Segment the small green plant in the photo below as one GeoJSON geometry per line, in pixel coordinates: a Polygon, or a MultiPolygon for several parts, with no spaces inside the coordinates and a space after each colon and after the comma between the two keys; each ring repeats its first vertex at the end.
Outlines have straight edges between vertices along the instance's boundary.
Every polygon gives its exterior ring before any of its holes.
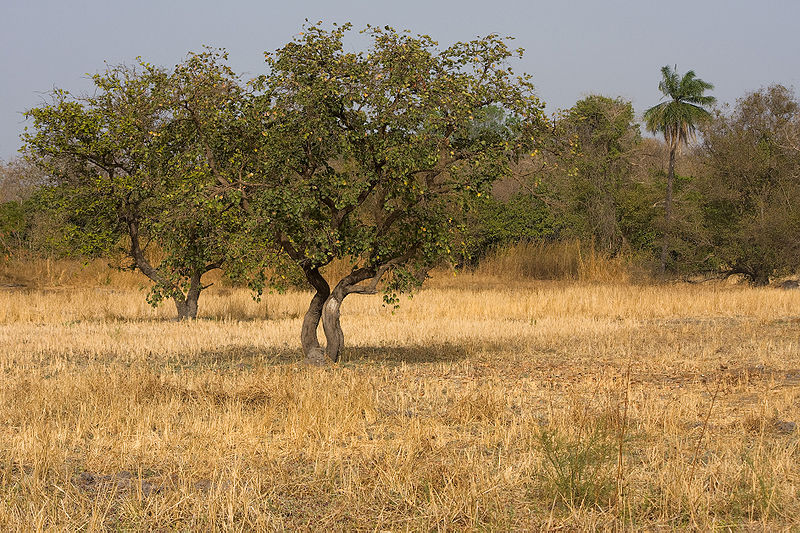
{"type": "Polygon", "coordinates": [[[573,435],[551,429],[543,430],[537,435],[538,445],[544,456],[544,488],[549,500],[559,502],[571,508],[592,507],[610,508],[613,504],[616,492],[616,476],[618,445],[618,436],[614,426],[604,418],[597,418],[573,435]]]}
{"type": "Polygon", "coordinates": [[[762,450],[757,450],[754,455],[748,451],[743,454],[742,461],[746,466],[745,474],[742,478],[741,488],[739,496],[740,500],[747,503],[746,513],[751,520],[758,519],[767,520],[775,510],[775,506],[777,487],[775,481],[774,473],[766,461],[762,450]]]}

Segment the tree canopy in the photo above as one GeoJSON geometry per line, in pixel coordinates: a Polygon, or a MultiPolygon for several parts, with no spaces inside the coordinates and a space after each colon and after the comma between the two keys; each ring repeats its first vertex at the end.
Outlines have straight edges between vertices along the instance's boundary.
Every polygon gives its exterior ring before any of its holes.
{"type": "Polygon", "coordinates": [[[713,105],[716,101],[715,97],[704,95],[707,90],[713,90],[714,85],[696,77],[695,71],[690,70],[681,77],[677,72],[677,66],[674,70],[667,65],[661,68],[662,79],[657,86],[667,100],[656,105],[646,110],[643,116],[648,132],[662,134],[670,148],[678,148],[693,139],[698,125],[709,120],[712,116],[705,107],[713,105]]]}
{"type": "Polygon", "coordinates": [[[731,274],[742,274],[758,286],[768,283],[771,276],[792,273],[800,262],[800,245],[797,238],[800,233],[800,153],[791,143],[800,132],[800,105],[790,90],[780,85],[773,85],[740,98],[732,115],[718,113],[704,133],[702,159],[709,169],[702,178],[704,212],[708,234],[707,252],[713,267],[731,274]]]}

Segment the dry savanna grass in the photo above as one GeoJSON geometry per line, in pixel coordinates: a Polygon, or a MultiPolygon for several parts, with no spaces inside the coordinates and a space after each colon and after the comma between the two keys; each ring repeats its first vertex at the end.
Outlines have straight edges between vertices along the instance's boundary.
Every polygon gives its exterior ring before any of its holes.
{"type": "Polygon", "coordinates": [[[800,454],[796,424],[800,403],[800,292],[728,286],[603,284],[517,281],[509,288],[492,277],[441,275],[396,311],[382,307],[380,297],[352,296],[342,306],[347,347],[341,364],[321,369],[300,364],[298,328],[310,294],[297,291],[253,301],[244,290],[211,288],[201,299],[201,318],[194,322],[174,323],[172,307],[150,309],[141,290],[115,286],[0,290],[0,530],[471,530],[716,529],[795,530],[800,528],[800,454]]]}

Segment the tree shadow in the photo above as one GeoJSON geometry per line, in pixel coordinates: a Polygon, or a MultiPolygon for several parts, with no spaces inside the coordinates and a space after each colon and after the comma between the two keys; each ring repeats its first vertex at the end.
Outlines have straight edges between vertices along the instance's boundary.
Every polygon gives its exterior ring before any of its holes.
{"type": "Polygon", "coordinates": [[[299,363],[303,357],[300,348],[293,348],[289,346],[268,348],[246,345],[232,345],[211,349],[207,349],[195,354],[182,354],[169,357],[165,365],[174,370],[186,370],[209,369],[225,371],[246,371],[265,366],[274,366],[299,363]]]}
{"type": "MultiPolygon", "coordinates": [[[[270,348],[242,345],[233,345],[216,349],[204,350],[199,353],[171,356],[165,361],[166,365],[173,370],[187,370],[210,369],[225,371],[246,371],[265,366],[274,366],[303,363],[303,355],[300,347],[287,346],[270,348]]],[[[433,344],[435,345],[391,346],[357,346],[346,348],[338,365],[346,367],[358,366],[364,364],[377,364],[393,366],[404,364],[414,364],[458,361],[467,358],[468,354],[466,347],[453,344],[433,344]]]]}
{"type": "Polygon", "coordinates": [[[363,346],[345,347],[340,364],[350,366],[365,363],[379,363],[391,365],[445,362],[452,362],[466,359],[469,353],[466,346],[447,343],[439,344],[400,346],[363,346]]]}

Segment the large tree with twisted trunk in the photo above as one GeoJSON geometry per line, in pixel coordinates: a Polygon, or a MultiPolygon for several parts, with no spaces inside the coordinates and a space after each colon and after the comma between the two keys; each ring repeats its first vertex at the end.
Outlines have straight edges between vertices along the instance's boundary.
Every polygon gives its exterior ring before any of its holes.
{"type": "Polygon", "coordinates": [[[459,227],[465,198],[487,194],[492,181],[509,174],[509,161],[536,142],[543,121],[542,107],[527,76],[515,76],[507,63],[513,56],[523,54],[495,35],[441,49],[430,37],[368,26],[364,31],[371,41],[366,51],[349,51],[343,43],[351,28],[349,24],[328,29],[308,25],[295,41],[266,56],[269,72],[255,81],[256,91],[244,121],[249,133],[240,137],[247,155],[245,195],[249,213],[248,232],[274,244],[301,271],[315,292],[303,321],[301,339],[306,361],[319,364],[339,359],[344,342],[339,311],[348,294],[384,292],[386,303],[394,304],[398,294],[423,282],[429,268],[460,244],[459,227]],[[327,279],[320,270],[337,258],[352,262],[350,273],[340,279],[327,279]],[[483,128],[481,119],[491,107],[503,111],[502,127],[483,128]],[[321,320],[328,345],[323,350],[316,333],[321,320]]]}

